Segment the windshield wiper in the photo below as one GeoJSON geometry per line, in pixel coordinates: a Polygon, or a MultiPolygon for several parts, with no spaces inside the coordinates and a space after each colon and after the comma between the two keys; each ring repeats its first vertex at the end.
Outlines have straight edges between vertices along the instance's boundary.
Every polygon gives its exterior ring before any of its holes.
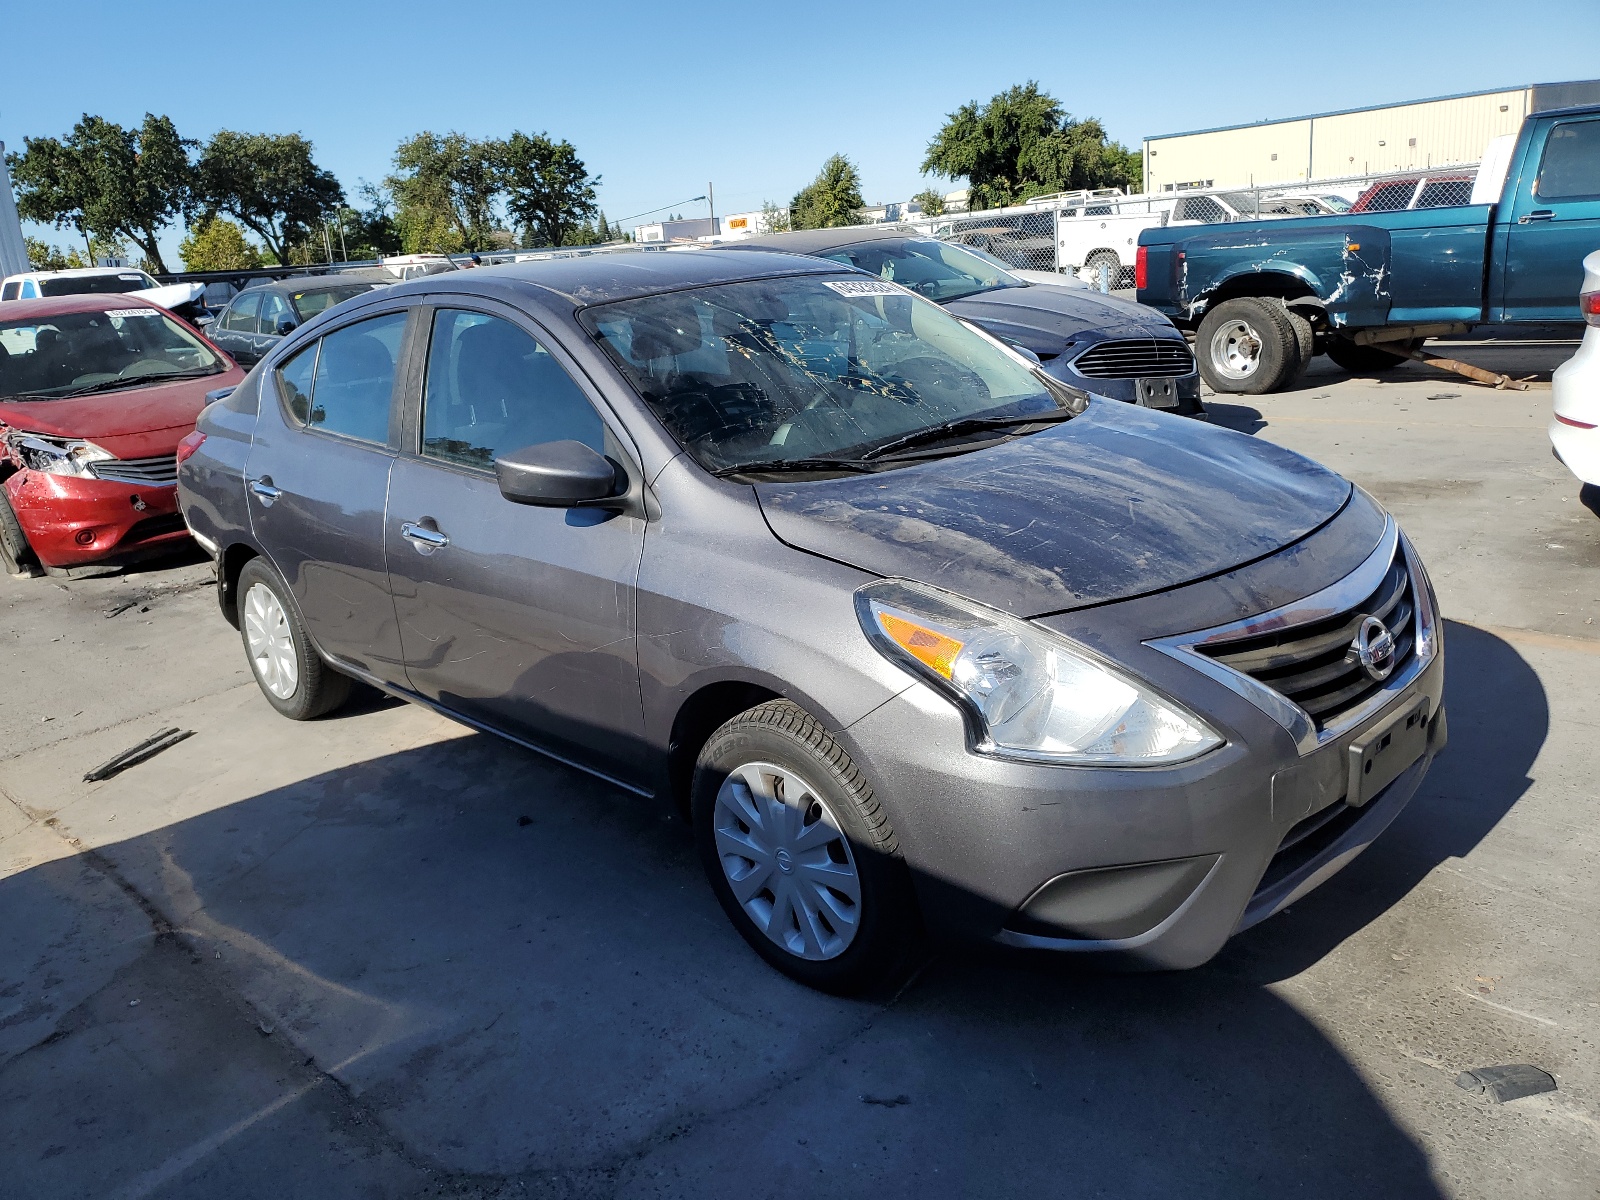
{"type": "Polygon", "coordinates": [[[218,373],[214,367],[182,371],[144,374],[133,376],[119,376],[71,390],[54,397],[39,397],[60,399],[77,397],[90,394],[174,379],[198,377],[218,373]]]}
{"type": "Polygon", "coordinates": [[[1063,408],[1033,414],[1001,416],[979,416],[956,419],[891,439],[867,450],[861,457],[866,461],[881,460],[893,452],[915,446],[939,441],[966,433],[994,429],[1012,428],[1032,424],[1061,422],[1078,414],[1069,409],[1063,408]]]}
{"type": "Polygon", "coordinates": [[[859,472],[870,472],[880,469],[876,464],[854,459],[808,458],[764,460],[721,468],[711,472],[715,477],[723,478],[735,475],[771,472],[836,470],[859,472]]]}

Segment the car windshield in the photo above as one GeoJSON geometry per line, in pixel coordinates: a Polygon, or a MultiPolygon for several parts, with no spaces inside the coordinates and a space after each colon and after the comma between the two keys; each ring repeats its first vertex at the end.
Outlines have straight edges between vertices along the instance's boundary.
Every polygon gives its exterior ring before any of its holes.
{"type": "Polygon", "coordinates": [[[335,288],[328,288],[291,294],[291,300],[301,322],[306,321],[339,303],[366,293],[384,285],[380,283],[365,282],[350,284],[335,288]]]}
{"type": "Polygon", "coordinates": [[[38,283],[42,296],[49,297],[83,294],[123,293],[142,290],[159,286],[151,279],[138,271],[127,271],[113,274],[74,276],[59,276],[40,279],[38,283]]]}
{"type": "Polygon", "coordinates": [[[934,301],[948,301],[1003,287],[1024,287],[1028,285],[988,258],[981,257],[962,247],[932,239],[908,239],[878,240],[850,245],[826,252],[820,256],[862,269],[903,286],[934,301]]]}
{"type": "Polygon", "coordinates": [[[675,438],[708,470],[724,472],[751,464],[814,460],[855,460],[874,449],[959,421],[1043,415],[1058,419],[1081,403],[1081,394],[1049,380],[1019,357],[938,307],[888,283],[853,275],[787,277],[706,287],[597,306],[582,313],[581,320],[675,438]]]}
{"type": "Polygon", "coordinates": [[[66,313],[0,323],[0,395],[28,399],[53,399],[88,391],[107,391],[168,377],[219,373],[225,369],[222,360],[191,332],[153,307],[141,307],[101,311],[66,313]]]}

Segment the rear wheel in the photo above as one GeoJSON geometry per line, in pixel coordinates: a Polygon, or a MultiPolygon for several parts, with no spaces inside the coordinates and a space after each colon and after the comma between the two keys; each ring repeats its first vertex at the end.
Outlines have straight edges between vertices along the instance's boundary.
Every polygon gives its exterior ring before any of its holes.
{"type": "Polygon", "coordinates": [[[1277,391],[1296,376],[1301,367],[1300,339],[1288,313],[1279,302],[1249,296],[1224,301],[1207,312],[1197,331],[1195,348],[1201,377],[1217,393],[1258,395],[1277,391]]]}
{"type": "Polygon", "coordinates": [[[26,536],[4,491],[0,488],[0,564],[8,574],[32,578],[39,570],[39,561],[26,536]]]}
{"type": "Polygon", "coordinates": [[[1126,286],[1123,281],[1124,268],[1118,255],[1113,252],[1101,250],[1091,253],[1085,261],[1084,270],[1089,276],[1092,286],[1098,286],[1101,266],[1106,268],[1109,289],[1118,289],[1126,286]]]}
{"type": "Polygon", "coordinates": [[[255,557],[245,564],[236,583],[242,639],[253,674],[265,697],[281,714],[295,720],[308,720],[328,713],[343,704],[350,694],[352,679],[334,671],[323,662],[305,632],[298,613],[280,576],[263,560],[255,557]]]}
{"type": "MultiPolygon", "coordinates": [[[[1359,345],[1345,338],[1332,338],[1328,344],[1325,353],[1340,367],[1353,374],[1364,375],[1377,373],[1393,369],[1409,361],[1409,356],[1384,349],[1376,345],[1359,345]]],[[[1420,348],[1423,339],[1416,339],[1395,344],[1409,351],[1420,348]]]]}
{"type": "Polygon", "coordinates": [[[698,756],[691,797],[695,834],[705,871],[724,911],[751,947],[780,971],[809,986],[839,994],[856,994],[893,981],[910,965],[919,944],[919,926],[905,863],[898,857],[895,835],[868,782],[849,756],[813,717],[789,701],[770,701],[733,718],[712,735],[698,756]]]}

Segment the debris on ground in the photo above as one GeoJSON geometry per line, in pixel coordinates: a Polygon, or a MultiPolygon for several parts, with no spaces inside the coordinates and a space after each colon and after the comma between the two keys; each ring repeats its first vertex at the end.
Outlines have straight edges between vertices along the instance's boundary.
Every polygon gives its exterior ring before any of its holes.
{"type": "Polygon", "coordinates": [[[115,605],[103,613],[104,617],[109,618],[115,617],[137,606],[141,602],[137,599],[130,599],[115,605]]]}
{"type": "Polygon", "coordinates": [[[83,782],[97,782],[111,777],[132,766],[139,764],[186,739],[193,736],[193,731],[173,727],[161,731],[142,742],[122,752],[86,773],[83,777],[83,782]]]}
{"type": "Polygon", "coordinates": [[[1511,1100],[1556,1090],[1557,1084],[1552,1075],[1539,1068],[1526,1063],[1476,1068],[1463,1072],[1456,1079],[1457,1086],[1473,1093],[1487,1096],[1496,1103],[1504,1103],[1511,1100]]]}

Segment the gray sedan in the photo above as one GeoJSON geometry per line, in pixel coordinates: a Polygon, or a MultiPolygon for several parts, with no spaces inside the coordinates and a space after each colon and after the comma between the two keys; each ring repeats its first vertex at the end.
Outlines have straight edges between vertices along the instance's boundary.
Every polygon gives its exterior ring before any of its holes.
{"type": "Polygon", "coordinates": [[[813,986],[848,993],[903,972],[925,936],[970,938],[1155,967],[1203,964],[1236,932],[1278,911],[1344,866],[1394,819],[1444,743],[1441,626],[1422,564],[1389,515],[1339,476],[1271,444],[1068,388],[1017,351],[891,281],[811,257],[711,250],[689,254],[630,252],[495,268],[412,281],[344,304],[294,330],[231,395],[208,408],[180,453],[179,498],[190,529],[217,560],[218,596],[269,704],[295,720],[329,714],[359,680],[587,771],[689,816],[711,885],[737,931],[775,967],[813,986]]]}

